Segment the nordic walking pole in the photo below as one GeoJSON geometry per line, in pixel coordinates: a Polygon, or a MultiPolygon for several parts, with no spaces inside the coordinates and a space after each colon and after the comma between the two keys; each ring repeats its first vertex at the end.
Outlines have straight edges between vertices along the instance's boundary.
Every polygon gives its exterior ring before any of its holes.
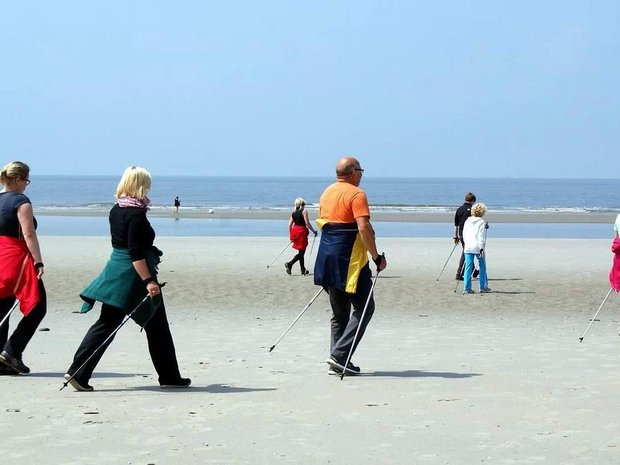
{"type": "Polygon", "coordinates": [[[585,331],[581,337],[579,337],[579,341],[582,342],[586,334],[595,320],[598,314],[608,299],[611,294],[613,290],[611,287],[608,293],[603,301],[600,305],[594,316],[591,320],[588,326],[585,331]]]}
{"type": "MultiPolygon", "coordinates": [[[[344,368],[340,377],[340,381],[343,379],[349,363],[351,359],[354,348],[362,325],[364,320],[365,314],[367,309],[375,287],[375,286],[380,272],[378,268],[374,279],[365,305],[354,337],[352,345],[344,365],[344,368]]],[[[382,253],[382,256],[385,260],[385,255],[386,254],[382,253]]]]}
{"type": "MultiPolygon", "coordinates": [[[[101,343],[85,361],[78,369],[76,369],[64,383],[60,390],[61,391],[65,388],[80,370],[84,368],[84,367],[101,348],[105,346],[105,345],[125,324],[138,309],[146,302],[149,297],[148,293],[137,305],[125,318],[115,330],[101,343]]],[[[160,288],[165,286],[165,282],[159,284],[160,288]]]]}
{"type": "Polygon", "coordinates": [[[316,235],[315,235],[312,242],[310,252],[308,259],[308,263],[310,263],[311,258],[312,254],[312,252],[316,238],[316,235]]]}
{"type": "Polygon", "coordinates": [[[303,309],[295,319],[284,332],[274,344],[270,347],[269,352],[271,352],[276,346],[284,337],[287,333],[300,318],[305,312],[321,293],[324,289],[322,286],[321,288],[314,296],[310,301],[303,309]]]}
{"type": "Polygon", "coordinates": [[[283,249],[274,259],[268,266],[267,264],[267,268],[271,268],[270,267],[286,250],[293,242],[294,241],[290,241],[283,249]]]}
{"type": "Polygon", "coordinates": [[[17,299],[14,304],[7,314],[5,316],[0,323],[0,329],[4,324],[4,323],[8,321],[12,313],[16,308],[19,304],[19,302],[17,299]]]}
{"type": "Polygon", "coordinates": [[[436,280],[438,282],[448,263],[454,251],[459,243],[460,242],[455,242],[454,246],[449,255],[443,267],[436,280]]]}

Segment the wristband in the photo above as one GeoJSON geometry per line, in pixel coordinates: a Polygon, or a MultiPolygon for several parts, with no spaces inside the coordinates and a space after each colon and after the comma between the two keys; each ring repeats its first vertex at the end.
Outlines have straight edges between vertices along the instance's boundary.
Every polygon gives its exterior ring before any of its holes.
{"type": "Polygon", "coordinates": [[[142,281],[144,285],[148,285],[149,283],[154,282],[156,283],[155,279],[153,277],[149,277],[147,278],[142,280],[142,281]]]}
{"type": "Polygon", "coordinates": [[[44,268],[44,264],[42,262],[38,262],[34,264],[34,266],[35,270],[39,270],[40,268],[44,268]]]}

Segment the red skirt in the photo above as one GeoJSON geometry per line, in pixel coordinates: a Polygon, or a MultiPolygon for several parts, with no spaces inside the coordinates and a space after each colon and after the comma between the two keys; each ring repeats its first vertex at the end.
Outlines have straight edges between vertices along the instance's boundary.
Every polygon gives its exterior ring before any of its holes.
{"type": "Polygon", "coordinates": [[[293,242],[292,247],[297,250],[305,250],[308,245],[308,228],[304,226],[297,225],[293,225],[290,230],[289,239],[293,242]]]}
{"type": "Polygon", "coordinates": [[[40,297],[37,274],[32,257],[26,245],[25,241],[6,236],[0,236],[0,298],[16,297],[20,302],[20,309],[25,316],[38,304],[40,297]]]}

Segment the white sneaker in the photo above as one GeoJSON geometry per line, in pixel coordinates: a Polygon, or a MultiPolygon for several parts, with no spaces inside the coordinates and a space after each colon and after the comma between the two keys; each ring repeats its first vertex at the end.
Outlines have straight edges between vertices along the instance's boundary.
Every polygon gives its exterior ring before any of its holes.
{"type": "Polygon", "coordinates": [[[343,365],[332,357],[331,357],[326,360],[326,363],[334,370],[340,372],[337,374],[342,374],[343,370],[347,375],[356,375],[360,374],[361,370],[360,368],[356,366],[349,362],[346,369],[343,365]]]}
{"type": "Polygon", "coordinates": [[[64,377],[65,381],[69,383],[76,391],[80,391],[89,392],[94,390],[95,389],[91,386],[87,384],[82,385],[84,384],[79,383],[76,379],[71,377],[71,375],[65,373],[64,377]]]}

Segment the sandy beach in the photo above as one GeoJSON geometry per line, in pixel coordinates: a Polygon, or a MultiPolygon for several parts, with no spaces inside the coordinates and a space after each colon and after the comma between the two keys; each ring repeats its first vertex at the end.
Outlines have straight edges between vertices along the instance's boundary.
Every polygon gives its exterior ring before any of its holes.
{"type": "MultiPolygon", "coordinates": [[[[192,388],[173,392],[160,390],[148,354],[145,337],[131,321],[122,329],[101,362],[91,382],[95,392],[60,391],[63,376],[82,337],[98,315],[98,307],[89,314],[79,315],[79,292],[104,264],[110,252],[109,237],[41,237],[49,310],[40,328],[23,356],[33,373],[25,376],[0,377],[1,421],[5,445],[4,464],[312,464],[475,464],[618,464],[620,404],[618,296],[612,295],[582,344],[577,341],[609,289],[607,277],[612,259],[609,240],[490,239],[487,247],[491,294],[462,295],[454,275],[458,256],[455,252],[439,282],[438,275],[452,248],[450,239],[378,239],[379,249],[385,251],[389,266],[379,277],[375,292],[377,311],[354,358],[365,374],[341,380],[327,374],[330,311],[327,297],[322,294],[272,352],[267,351],[317,291],[310,276],[286,275],[282,264],[294,254],[287,251],[270,269],[266,267],[282,249],[282,238],[158,238],[156,243],[165,253],[160,270],[168,314],[183,374],[192,378],[192,388]]],[[[12,315],[12,329],[20,316],[12,315]]]]}

